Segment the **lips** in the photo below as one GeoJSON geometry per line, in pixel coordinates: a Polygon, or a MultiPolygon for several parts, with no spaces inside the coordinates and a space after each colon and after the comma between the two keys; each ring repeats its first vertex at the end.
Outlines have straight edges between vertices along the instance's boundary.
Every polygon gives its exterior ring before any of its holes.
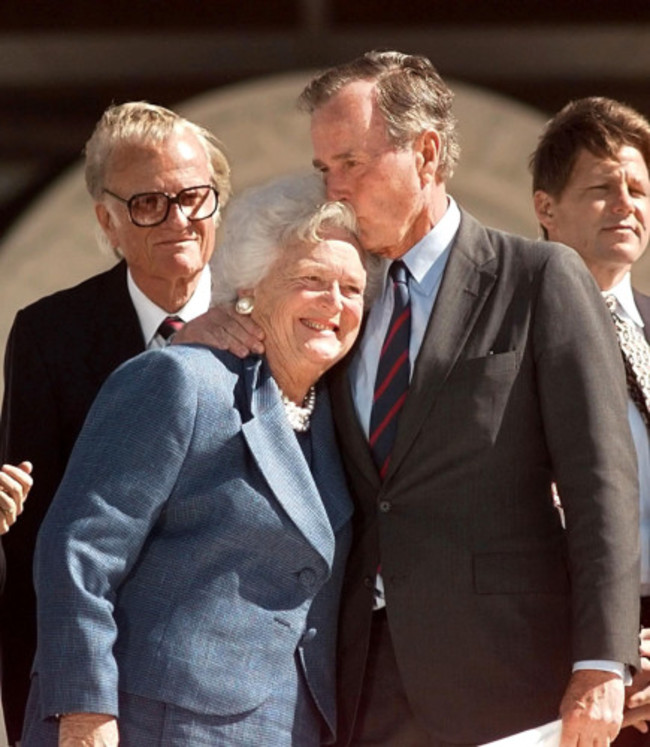
{"type": "Polygon", "coordinates": [[[335,332],[335,333],[339,331],[339,326],[333,323],[329,322],[318,322],[313,320],[302,318],[301,321],[307,327],[316,331],[331,331],[335,332]]]}
{"type": "Polygon", "coordinates": [[[605,227],[605,230],[612,232],[618,232],[616,231],[627,232],[631,232],[636,235],[640,235],[636,227],[624,224],[617,224],[609,227],[605,227]]]}
{"type": "Polygon", "coordinates": [[[198,239],[198,235],[194,232],[189,232],[187,233],[172,233],[159,236],[156,242],[158,244],[169,245],[184,244],[196,242],[198,239]]]}
{"type": "Polygon", "coordinates": [[[171,238],[164,240],[159,241],[158,243],[163,244],[181,244],[192,243],[196,241],[196,237],[192,236],[188,236],[184,237],[177,237],[171,238]]]}

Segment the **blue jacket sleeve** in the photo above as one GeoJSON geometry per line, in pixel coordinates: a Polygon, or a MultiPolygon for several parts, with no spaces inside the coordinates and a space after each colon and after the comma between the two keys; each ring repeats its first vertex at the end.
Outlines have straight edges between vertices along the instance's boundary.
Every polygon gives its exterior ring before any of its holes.
{"type": "Polygon", "coordinates": [[[64,712],[90,711],[117,715],[117,668],[111,651],[117,634],[112,612],[117,588],[136,562],[141,549],[173,489],[192,437],[198,390],[188,369],[178,357],[158,351],[141,354],[118,369],[103,386],[90,412],[72,454],[66,473],[44,522],[37,543],[34,571],[38,602],[38,649],[34,667],[40,678],[42,717],[64,712]]]}

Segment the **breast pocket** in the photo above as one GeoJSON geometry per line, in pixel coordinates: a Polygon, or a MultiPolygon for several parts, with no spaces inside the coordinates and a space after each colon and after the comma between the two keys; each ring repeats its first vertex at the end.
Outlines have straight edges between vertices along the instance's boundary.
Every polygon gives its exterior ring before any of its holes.
{"type": "Polygon", "coordinates": [[[448,437],[453,439],[455,434],[461,434],[463,441],[460,447],[466,455],[471,447],[480,448],[493,444],[496,439],[507,408],[516,379],[520,370],[520,358],[516,350],[503,353],[461,361],[453,369],[443,388],[440,398],[440,413],[449,425],[447,431],[448,437]]]}

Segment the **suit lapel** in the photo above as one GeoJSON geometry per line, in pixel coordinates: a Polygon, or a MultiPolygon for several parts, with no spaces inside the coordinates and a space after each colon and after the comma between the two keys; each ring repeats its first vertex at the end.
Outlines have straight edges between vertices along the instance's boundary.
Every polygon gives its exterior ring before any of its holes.
{"type": "Polygon", "coordinates": [[[136,312],[128,292],[126,273],[126,263],[122,261],[104,275],[104,286],[97,295],[96,301],[89,313],[92,317],[87,321],[98,330],[93,336],[93,344],[84,357],[90,377],[98,388],[113,370],[125,361],[144,351],[145,345],[136,312]]]}
{"type": "Polygon", "coordinates": [[[277,386],[271,377],[267,367],[258,359],[250,359],[244,366],[245,388],[250,397],[251,419],[242,424],[243,435],[259,468],[278,502],[302,534],[331,567],[334,553],[334,534],[313,477],[286,417],[277,386]]]}
{"type": "Polygon", "coordinates": [[[462,210],[461,225],[452,247],[441,285],[416,363],[408,395],[401,415],[395,444],[387,477],[396,470],[412,444],[429,413],[440,390],[457,360],[487,299],[496,280],[496,256],[485,231],[474,219],[462,210]]]}
{"type": "Polygon", "coordinates": [[[356,351],[356,344],[343,361],[336,366],[329,376],[329,380],[333,403],[333,412],[344,460],[348,466],[348,471],[359,473],[370,483],[374,492],[380,488],[381,482],[371,454],[367,439],[359,421],[353,399],[349,376],[349,367],[356,351]]]}
{"type": "Polygon", "coordinates": [[[331,526],[335,532],[351,517],[353,506],[347,487],[335,437],[329,393],[326,386],[322,385],[318,387],[317,403],[312,420],[312,446],[313,450],[312,469],[313,477],[328,515],[331,526]]]}

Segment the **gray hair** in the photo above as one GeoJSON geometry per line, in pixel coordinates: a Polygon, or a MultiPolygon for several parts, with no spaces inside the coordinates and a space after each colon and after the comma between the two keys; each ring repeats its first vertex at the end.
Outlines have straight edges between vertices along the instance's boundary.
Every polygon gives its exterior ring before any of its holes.
{"type": "MultiPolygon", "coordinates": [[[[222,226],[223,240],[215,252],[211,261],[213,280],[213,304],[233,303],[242,289],[255,288],[285,251],[297,243],[318,243],[327,230],[338,229],[348,233],[358,244],[356,218],[351,207],[341,202],[327,202],[322,178],[315,174],[280,177],[260,186],[249,189],[232,202],[226,213],[222,226]]],[[[374,292],[377,262],[372,256],[360,249],[360,255],[368,273],[366,301],[371,284],[374,292]]]]}
{"type": "Polygon", "coordinates": [[[348,84],[358,80],[376,81],[377,105],[385,120],[387,134],[394,146],[402,148],[411,143],[425,130],[434,129],[441,139],[441,152],[437,174],[444,180],[451,178],[460,154],[456,119],[451,110],[454,95],[428,59],[419,55],[408,55],[395,51],[372,51],[350,62],[331,68],[313,79],[304,90],[298,100],[299,108],[311,114],[348,84]]]}
{"type": "Polygon", "coordinates": [[[97,200],[101,198],[112,155],[120,146],[128,144],[143,145],[162,144],[170,135],[190,131],[196,136],[205,151],[214,185],[219,194],[219,203],[222,208],[227,203],[231,193],[230,168],[221,144],[211,132],[168,109],[142,101],[109,106],[101,117],[85,147],[85,179],[87,188],[93,199],[97,200]]]}

